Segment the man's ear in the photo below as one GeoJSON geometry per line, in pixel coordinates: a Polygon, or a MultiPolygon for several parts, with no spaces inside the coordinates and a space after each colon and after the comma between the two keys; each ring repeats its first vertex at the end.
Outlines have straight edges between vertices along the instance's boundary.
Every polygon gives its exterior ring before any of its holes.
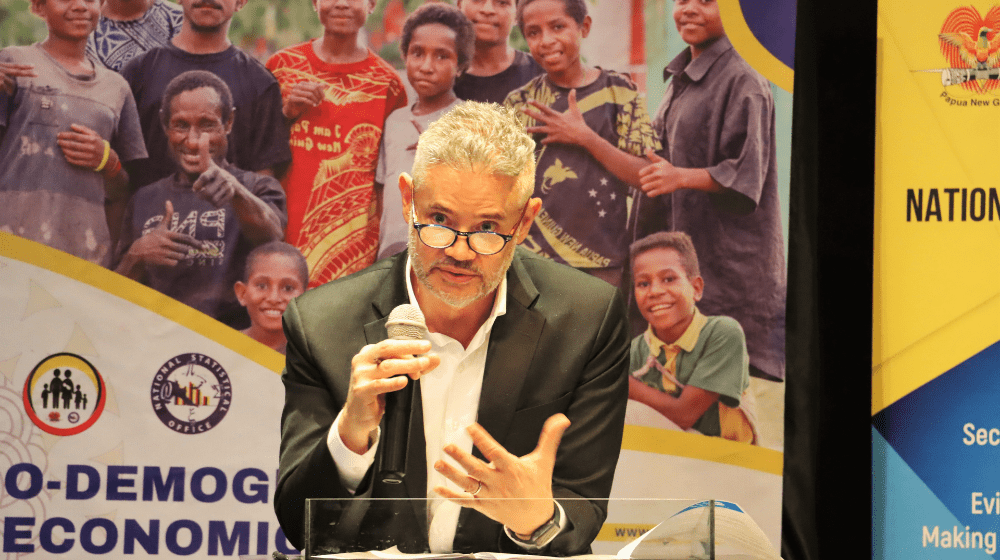
{"type": "Polygon", "coordinates": [[[245,7],[248,1],[249,0],[237,0],[237,4],[236,2],[234,13],[239,11],[244,7],[245,7]]]}
{"type": "Polygon", "coordinates": [[[517,244],[522,243],[528,235],[532,223],[537,215],[540,211],[542,206],[542,202],[540,198],[531,198],[528,202],[523,216],[517,227],[518,227],[515,239],[517,244]]]}
{"type": "Polygon", "coordinates": [[[398,188],[399,186],[402,202],[402,210],[404,221],[409,224],[410,224],[413,187],[413,181],[411,176],[405,172],[399,174],[398,188]]]}
{"type": "Polygon", "coordinates": [[[241,281],[237,281],[234,286],[234,290],[237,298],[241,306],[247,307],[245,301],[244,303],[244,298],[247,287],[248,286],[241,281]]]}

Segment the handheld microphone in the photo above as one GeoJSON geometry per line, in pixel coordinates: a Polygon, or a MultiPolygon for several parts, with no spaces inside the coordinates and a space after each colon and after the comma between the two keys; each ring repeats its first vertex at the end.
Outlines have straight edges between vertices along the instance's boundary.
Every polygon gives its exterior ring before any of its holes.
{"type": "MultiPolygon", "coordinates": [[[[385,424],[384,443],[379,475],[382,481],[389,484],[402,484],[405,474],[407,437],[408,437],[414,380],[408,379],[405,388],[385,394],[385,424]]],[[[393,309],[388,318],[386,325],[389,338],[395,340],[419,340],[424,339],[427,329],[424,316],[418,307],[410,304],[402,304],[393,309]]]]}

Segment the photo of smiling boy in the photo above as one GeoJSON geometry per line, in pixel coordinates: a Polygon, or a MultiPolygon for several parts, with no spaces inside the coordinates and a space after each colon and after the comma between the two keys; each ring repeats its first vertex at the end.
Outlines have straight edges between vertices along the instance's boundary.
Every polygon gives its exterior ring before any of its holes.
{"type": "Polygon", "coordinates": [[[623,74],[583,64],[580,52],[581,42],[588,36],[592,23],[584,0],[522,0],[517,7],[518,21],[533,56],[546,72],[510,94],[504,103],[519,110],[528,132],[533,134],[538,146],[538,168],[535,193],[544,203],[524,244],[530,250],[587,272],[616,286],[620,286],[631,238],[630,213],[640,170],[646,163],[641,156],[646,150],[660,148],[651,128],[644,100],[631,80],[623,74]]]}
{"type": "Polygon", "coordinates": [[[742,328],[730,317],[702,315],[696,305],[703,295],[704,281],[700,274],[697,255],[688,235],[682,232],[660,232],[641,239],[631,245],[630,254],[636,303],[648,326],[645,332],[632,340],[630,357],[629,399],[645,404],[661,414],[679,429],[746,443],[756,443],[755,408],[750,400],[748,358],[742,328]]]}
{"type": "Polygon", "coordinates": [[[250,318],[251,326],[240,332],[282,354],[285,354],[286,340],[282,325],[282,316],[290,300],[304,292],[308,282],[308,271],[306,261],[296,247],[281,241],[273,241],[255,248],[248,254],[242,279],[234,284],[234,291],[240,304],[245,307],[250,318]]]}
{"type": "Polygon", "coordinates": [[[0,50],[0,230],[36,241],[108,268],[111,263],[112,244],[120,228],[120,216],[128,197],[128,174],[122,170],[122,163],[146,157],[136,107],[125,80],[85,55],[87,40],[94,30],[100,14],[99,0],[31,0],[31,13],[45,20],[48,34],[44,41],[28,46],[12,46],[0,50]]]}
{"type": "Polygon", "coordinates": [[[419,134],[460,101],[453,90],[456,79],[470,63],[475,33],[471,23],[458,9],[443,3],[427,3],[415,10],[404,23],[400,46],[404,59],[408,80],[419,97],[414,104],[397,109],[387,118],[375,177],[376,191],[381,192],[382,200],[378,259],[388,257],[406,248],[409,226],[403,214],[401,193],[398,187],[400,173],[411,173],[419,134]]]}
{"type": "Polygon", "coordinates": [[[289,222],[285,240],[300,249],[309,266],[311,287],[357,272],[376,261],[379,239],[379,196],[375,191],[375,172],[386,118],[395,110],[406,105],[407,97],[401,78],[390,65],[359,42],[359,34],[375,4],[375,0],[313,0],[312,5],[324,30],[321,37],[281,50],[265,63],[281,84],[284,117],[291,123],[292,164],[282,182],[288,197],[289,222]]]}
{"type": "Polygon", "coordinates": [[[486,102],[503,103],[507,95],[544,72],[537,62],[527,53],[515,49],[508,43],[515,21],[516,11],[515,0],[458,0],[457,6],[473,24],[475,32],[475,50],[468,69],[456,80],[454,90],[459,99],[486,102]]]}

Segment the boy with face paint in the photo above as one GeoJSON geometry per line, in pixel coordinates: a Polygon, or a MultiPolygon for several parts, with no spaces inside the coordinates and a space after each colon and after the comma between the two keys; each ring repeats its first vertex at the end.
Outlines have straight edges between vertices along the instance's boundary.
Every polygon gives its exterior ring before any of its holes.
{"type": "Polygon", "coordinates": [[[279,51],[267,61],[267,68],[273,72],[281,85],[284,118],[291,124],[292,163],[283,182],[289,205],[289,224],[285,240],[300,249],[309,266],[311,288],[360,270],[375,262],[378,249],[381,193],[375,191],[375,174],[384,124],[390,113],[406,104],[406,93],[400,78],[391,66],[358,41],[359,33],[375,4],[375,0],[313,0],[313,6],[324,29],[322,37],[279,51]]]}
{"type": "Polygon", "coordinates": [[[161,122],[169,142],[170,153],[179,170],[174,174],[140,189],[130,200],[118,249],[118,272],[149,286],[235,328],[243,328],[250,323],[232,288],[242,273],[248,253],[256,246],[280,238],[286,220],[284,195],[277,181],[272,177],[238,169],[226,161],[227,137],[233,126],[234,111],[230,91],[222,80],[210,72],[190,71],[178,76],[168,84],[162,102],[161,122]]]}

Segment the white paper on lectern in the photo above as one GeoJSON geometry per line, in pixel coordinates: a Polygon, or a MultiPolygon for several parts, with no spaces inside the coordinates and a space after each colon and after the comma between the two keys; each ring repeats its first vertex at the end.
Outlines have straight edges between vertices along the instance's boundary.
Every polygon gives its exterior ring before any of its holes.
{"type": "Polygon", "coordinates": [[[711,510],[709,501],[702,501],[683,509],[658,525],[619,551],[618,557],[644,560],[709,559],[711,552],[710,534],[711,510]]]}
{"type": "Polygon", "coordinates": [[[715,558],[721,560],[781,560],[779,555],[774,551],[766,535],[741,508],[732,502],[716,501],[714,510],[715,520],[715,558]]]}

